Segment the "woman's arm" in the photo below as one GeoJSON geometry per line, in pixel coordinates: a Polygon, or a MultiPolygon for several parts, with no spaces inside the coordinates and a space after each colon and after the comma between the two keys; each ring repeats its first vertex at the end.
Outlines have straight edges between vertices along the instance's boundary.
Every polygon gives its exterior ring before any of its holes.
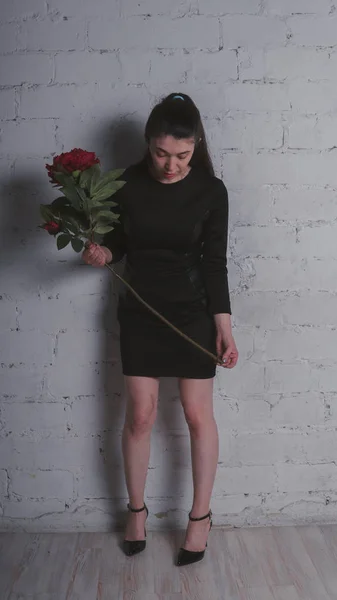
{"type": "MultiPolygon", "coordinates": [[[[113,197],[113,201],[117,203],[117,205],[114,209],[114,213],[120,214],[119,221],[114,223],[114,229],[108,233],[104,235],[101,244],[106,254],[107,259],[107,263],[111,263],[114,264],[123,259],[127,249],[127,237],[124,228],[124,221],[123,210],[125,194],[125,185],[113,197]]],[[[128,181],[129,174],[131,169],[129,168],[124,172],[120,178],[121,179],[128,181]]]]}
{"type": "Polygon", "coordinates": [[[227,190],[222,181],[217,180],[210,201],[210,211],[203,230],[202,269],[205,286],[208,298],[209,308],[210,312],[214,315],[219,314],[226,314],[231,315],[231,308],[228,283],[227,262],[228,222],[228,197],[227,190]]]}
{"type": "Polygon", "coordinates": [[[230,368],[234,367],[238,359],[238,353],[232,333],[231,314],[231,307],[228,282],[227,259],[228,231],[228,196],[226,187],[219,179],[211,203],[211,211],[205,224],[202,265],[204,280],[209,303],[209,308],[214,317],[217,333],[217,353],[224,367],[230,368]]]}

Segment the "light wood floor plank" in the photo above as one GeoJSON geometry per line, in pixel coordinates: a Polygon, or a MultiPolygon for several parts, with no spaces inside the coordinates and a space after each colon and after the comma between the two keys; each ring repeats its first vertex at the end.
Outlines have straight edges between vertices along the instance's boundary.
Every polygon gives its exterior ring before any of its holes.
{"type": "Polygon", "coordinates": [[[219,591],[209,559],[208,553],[201,562],[183,567],[178,567],[180,572],[184,600],[190,600],[188,599],[199,600],[220,600],[219,591]]]}
{"type": "Polygon", "coordinates": [[[60,596],[59,597],[59,593],[47,593],[28,595],[20,593],[18,594],[14,593],[9,596],[8,600],[59,600],[60,596]]]}
{"type": "MultiPolygon", "coordinates": [[[[337,525],[327,525],[319,527],[319,528],[323,536],[327,546],[329,553],[337,567],[337,525]]],[[[330,594],[329,600],[334,600],[335,596],[330,594]]]]}
{"type": "Polygon", "coordinates": [[[273,593],[275,600],[300,600],[300,598],[295,587],[293,586],[277,586],[273,588],[273,593]]]}
{"type": "Polygon", "coordinates": [[[97,548],[87,549],[77,548],[74,559],[72,572],[66,595],[66,600],[94,600],[97,595],[99,576],[99,571],[102,555],[102,550],[97,548]]]}
{"type": "Polygon", "coordinates": [[[236,583],[237,589],[243,588],[264,587],[266,583],[262,568],[258,557],[247,547],[243,533],[239,530],[226,531],[224,538],[225,544],[224,553],[226,558],[229,562],[229,567],[232,573],[232,577],[236,583]]]}
{"type": "Polygon", "coordinates": [[[227,600],[239,600],[238,589],[242,585],[236,575],[235,569],[231,569],[230,545],[231,537],[228,531],[224,531],[219,529],[213,529],[210,535],[210,541],[207,550],[210,565],[215,582],[221,582],[221,588],[217,583],[217,587],[220,600],[226,599],[227,600]]]}
{"type": "Polygon", "coordinates": [[[112,534],[105,537],[102,552],[101,562],[99,572],[97,600],[108,600],[112,598],[122,598],[123,591],[122,584],[123,575],[130,566],[125,562],[121,551],[118,545],[119,541],[117,534],[112,534]]]}
{"type": "Polygon", "coordinates": [[[329,526],[319,527],[319,528],[324,538],[330,553],[337,565],[337,525],[327,525],[329,526]]]}
{"type": "Polygon", "coordinates": [[[105,537],[102,551],[101,566],[100,564],[98,593],[97,600],[111,600],[111,598],[122,599],[125,592],[137,592],[149,595],[154,593],[154,574],[152,548],[152,534],[148,532],[147,541],[147,546],[144,551],[139,554],[132,557],[125,556],[121,548],[122,537],[118,534],[110,534],[105,537]]]}
{"type": "Polygon", "coordinates": [[[159,594],[155,594],[145,595],[142,591],[141,593],[137,592],[126,592],[123,596],[123,600],[185,600],[182,594],[183,593],[163,594],[164,595],[159,594]]]}
{"type": "Polygon", "coordinates": [[[25,556],[29,551],[30,545],[32,541],[32,535],[27,533],[0,533],[0,598],[6,600],[7,600],[11,592],[15,583],[20,577],[26,561],[25,556]]]}
{"type": "Polygon", "coordinates": [[[283,561],[274,537],[271,528],[260,527],[247,529],[242,529],[239,534],[245,544],[249,558],[257,561],[260,566],[263,573],[263,578],[260,572],[261,581],[265,580],[265,585],[271,587],[291,584],[290,576],[285,564],[283,561]]]}
{"type": "Polygon", "coordinates": [[[255,587],[253,588],[241,588],[239,592],[239,596],[240,600],[275,600],[274,596],[270,588],[266,587],[255,587]]]}
{"type": "Polygon", "coordinates": [[[88,533],[84,532],[77,533],[77,546],[83,549],[89,549],[100,548],[102,549],[105,543],[106,536],[109,534],[105,533],[98,533],[92,532],[88,533]]]}
{"type": "Polygon", "coordinates": [[[174,565],[184,532],[148,532],[146,551],[134,557],[126,557],[121,550],[122,533],[40,534],[14,533],[0,533],[0,600],[337,600],[337,525],[323,526],[253,528],[225,530],[213,529],[209,537],[209,542],[203,562],[181,568],[174,565]]]}
{"type": "Polygon", "coordinates": [[[153,532],[151,535],[151,549],[153,562],[154,584],[154,591],[160,596],[167,594],[174,594],[182,592],[182,584],[179,569],[174,565],[179,547],[182,542],[182,532],[153,532]]]}
{"type": "Polygon", "coordinates": [[[295,527],[286,526],[272,528],[273,534],[277,543],[282,559],[289,573],[292,585],[294,585],[301,600],[329,600],[324,586],[307,552],[299,534],[295,527]]]}
{"type": "Polygon", "coordinates": [[[337,566],[336,561],[331,553],[324,537],[320,529],[316,526],[312,526],[310,527],[299,527],[298,531],[301,537],[306,550],[312,561],[324,585],[331,600],[337,600],[337,566]]]}
{"type": "Polygon", "coordinates": [[[45,533],[47,534],[39,534],[36,540],[36,544],[32,546],[30,555],[27,557],[26,562],[20,576],[13,586],[13,592],[25,595],[30,588],[36,594],[53,594],[56,588],[61,596],[65,595],[69,582],[76,544],[77,538],[77,534],[61,534],[57,533],[53,534],[45,533]]]}

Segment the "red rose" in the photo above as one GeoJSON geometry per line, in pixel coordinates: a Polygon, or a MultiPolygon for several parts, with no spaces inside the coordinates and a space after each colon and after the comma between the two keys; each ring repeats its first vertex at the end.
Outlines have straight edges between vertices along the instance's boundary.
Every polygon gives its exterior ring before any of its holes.
{"type": "Polygon", "coordinates": [[[44,229],[50,234],[53,235],[55,235],[60,232],[61,229],[59,224],[54,221],[51,221],[46,223],[41,227],[44,229]]]}
{"type": "Polygon", "coordinates": [[[60,154],[59,156],[54,157],[52,165],[45,164],[48,172],[50,179],[54,181],[53,174],[55,172],[62,171],[66,171],[70,173],[74,171],[83,171],[89,168],[95,164],[99,164],[100,160],[96,156],[94,152],[90,152],[77,148],[75,148],[69,152],[60,154]]]}

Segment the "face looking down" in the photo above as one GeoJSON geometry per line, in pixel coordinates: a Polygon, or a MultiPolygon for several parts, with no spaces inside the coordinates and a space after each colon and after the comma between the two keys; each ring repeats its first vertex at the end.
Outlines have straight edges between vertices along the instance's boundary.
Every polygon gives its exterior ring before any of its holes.
{"type": "Polygon", "coordinates": [[[195,147],[195,138],[187,138],[177,139],[170,135],[164,135],[156,138],[151,138],[149,145],[149,150],[152,160],[154,174],[158,180],[164,183],[172,183],[181,180],[187,175],[190,170],[189,163],[192,157],[195,147]]]}

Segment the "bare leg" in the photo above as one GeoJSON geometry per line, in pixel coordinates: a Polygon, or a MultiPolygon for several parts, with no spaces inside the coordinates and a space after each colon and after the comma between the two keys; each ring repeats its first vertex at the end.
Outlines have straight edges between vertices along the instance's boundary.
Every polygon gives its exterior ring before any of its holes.
{"type": "MultiPolygon", "coordinates": [[[[200,517],[205,515],[209,512],[212,492],[217,466],[219,451],[219,443],[217,425],[214,418],[213,409],[213,379],[198,380],[186,379],[180,379],[180,389],[181,399],[187,423],[190,431],[191,443],[191,454],[194,490],[193,502],[191,512],[191,517],[200,517]]],[[[205,550],[210,524],[209,518],[199,522],[193,522],[189,521],[184,546],[185,550],[198,551],[205,550]]]]}
{"type": "MultiPolygon", "coordinates": [[[[127,396],[127,402],[124,427],[122,437],[122,446],[126,483],[128,491],[131,508],[141,508],[144,504],[144,493],[150,453],[151,430],[156,418],[158,398],[159,380],[150,378],[126,376],[125,381],[127,396]]],[[[146,511],[138,513],[129,512],[125,540],[144,540],[144,524],[146,517],[146,511]]]]}

